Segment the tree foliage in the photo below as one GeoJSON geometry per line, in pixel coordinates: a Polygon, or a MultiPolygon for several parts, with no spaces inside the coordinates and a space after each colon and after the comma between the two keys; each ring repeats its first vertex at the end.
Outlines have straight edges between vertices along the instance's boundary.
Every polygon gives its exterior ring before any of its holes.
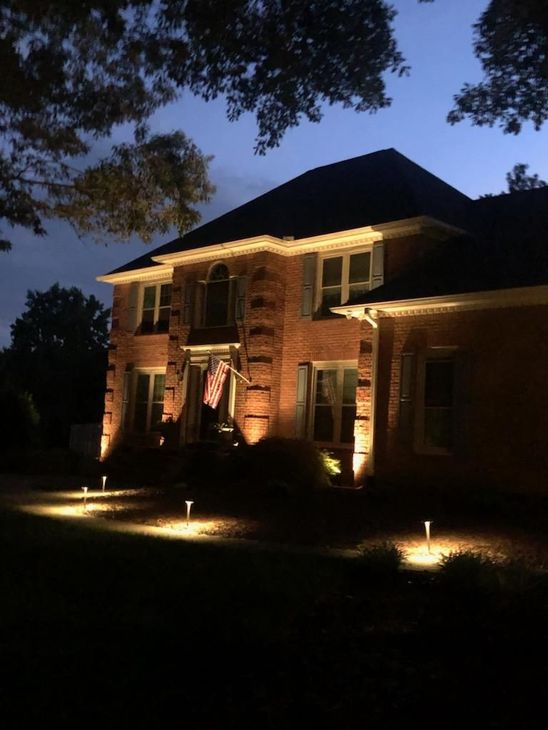
{"type": "Polygon", "coordinates": [[[11,327],[12,338],[11,346],[3,351],[0,362],[4,383],[20,392],[29,392],[40,415],[43,441],[47,445],[67,445],[70,425],[74,423],[98,422],[102,416],[107,353],[109,312],[94,296],[86,297],[78,288],[65,289],[56,284],[45,292],[29,291],[27,295],[26,310],[11,327]]]}
{"type": "MultiPolygon", "coordinates": [[[[197,222],[196,203],[207,200],[213,189],[207,179],[207,160],[181,132],[150,137],[146,124],[152,113],[187,90],[208,100],[224,94],[229,119],[234,120],[246,112],[254,112],[258,123],[257,152],[278,144],[284,132],[304,118],[318,122],[321,102],[336,103],[362,111],[375,111],[390,104],[382,74],[388,70],[402,74],[407,70],[392,34],[393,9],[383,0],[317,0],[313,3],[291,0],[95,0],[88,2],[7,0],[0,5],[0,219],[44,233],[44,219],[57,215],[71,222],[80,233],[97,232],[123,239],[134,233],[148,241],[153,231],[175,226],[181,231],[197,222]],[[98,138],[107,138],[120,123],[133,125],[135,142],[115,147],[110,157],[86,168],[77,166],[98,138]]],[[[3,238],[0,247],[7,249],[10,243],[3,238]]]]}
{"type": "Polygon", "coordinates": [[[531,121],[537,131],[548,118],[548,5],[545,0],[491,0],[474,27],[475,35],[474,50],[482,65],[485,75],[484,80],[477,84],[465,84],[459,94],[455,96],[455,106],[447,118],[452,124],[469,117],[474,124],[493,126],[498,123],[506,133],[519,133],[524,122],[531,121]]]}
{"type": "Polygon", "coordinates": [[[548,184],[547,182],[539,178],[538,174],[528,174],[527,172],[529,165],[522,163],[517,163],[506,176],[508,192],[514,192],[544,187],[548,184]]]}

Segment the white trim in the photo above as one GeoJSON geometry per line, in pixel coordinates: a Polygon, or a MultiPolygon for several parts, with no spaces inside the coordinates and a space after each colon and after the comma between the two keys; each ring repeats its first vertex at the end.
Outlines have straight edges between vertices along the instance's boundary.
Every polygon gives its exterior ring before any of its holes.
{"type": "Polygon", "coordinates": [[[150,257],[159,266],[144,268],[104,275],[96,277],[97,281],[114,284],[120,284],[132,281],[163,277],[173,277],[173,266],[210,261],[231,256],[267,251],[284,256],[297,256],[305,253],[350,248],[354,246],[367,245],[378,241],[434,231],[450,236],[463,234],[463,230],[428,216],[417,216],[400,220],[297,239],[290,237],[279,238],[267,234],[194,248],[190,250],[158,255],[150,257]]]}
{"type": "Polygon", "coordinates": [[[528,306],[548,304],[548,284],[528,287],[520,287],[505,289],[415,299],[373,302],[365,304],[349,304],[330,308],[334,313],[351,318],[364,319],[366,312],[373,308],[384,314],[398,316],[409,316],[422,314],[427,312],[442,313],[480,309],[487,309],[517,306],[528,306]]]}
{"type": "Polygon", "coordinates": [[[96,281],[104,283],[117,284],[129,283],[135,281],[149,282],[150,281],[165,283],[172,280],[173,276],[173,267],[165,265],[159,265],[155,266],[116,273],[108,274],[96,277],[96,281]]]}
{"type": "Polygon", "coordinates": [[[331,360],[329,361],[313,361],[311,364],[311,373],[309,395],[309,400],[310,406],[308,415],[307,432],[310,439],[321,448],[353,449],[354,438],[351,442],[331,441],[333,442],[319,441],[314,439],[314,428],[316,401],[317,375],[319,370],[334,370],[337,372],[336,381],[336,404],[337,413],[334,419],[334,437],[337,431],[340,433],[342,424],[342,409],[345,407],[342,402],[344,379],[344,371],[348,369],[354,370],[358,373],[358,360],[331,360]],[[338,375],[342,371],[342,378],[338,375]]]}
{"type": "Polygon", "coordinates": [[[310,252],[350,247],[421,232],[432,229],[438,229],[450,235],[462,234],[462,230],[446,224],[428,216],[418,216],[396,221],[297,239],[279,238],[266,234],[244,239],[240,239],[162,255],[152,256],[153,261],[174,266],[192,262],[207,261],[228,255],[236,255],[261,251],[270,251],[285,256],[295,256],[310,252]]]}
{"type": "Polygon", "coordinates": [[[195,345],[188,344],[179,346],[182,350],[191,350],[191,358],[194,354],[198,354],[202,353],[207,354],[211,353],[217,356],[221,353],[225,354],[230,352],[230,348],[233,347],[239,350],[240,344],[239,342],[232,342],[230,343],[195,345]]]}

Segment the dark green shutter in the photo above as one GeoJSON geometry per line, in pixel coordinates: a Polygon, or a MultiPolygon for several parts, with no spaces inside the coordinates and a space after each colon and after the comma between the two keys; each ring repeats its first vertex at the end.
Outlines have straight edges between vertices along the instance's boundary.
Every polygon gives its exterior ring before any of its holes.
{"type": "Polygon", "coordinates": [[[195,286],[195,282],[190,281],[186,281],[184,289],[183,310],[183,316],[182,321],[183,325],[188,326],[192,325],[192,307],[193,297],[195,286]]]}
{"type": "Polygon", "coordinates": [[[236,279],[235,317],[237,322],[243,321],[245,317],[246,292],[247,288],[247,277],[241,276],[236,279]]]}
{"type": "Polygon", "coordinates": [[[415,372],[415,358],[414,353],[402,353],[401,357],[400,376],[399,417],[399,428],[400,440],[404,443],[411,443],[413,438],[414,414],[415,372]]]}
{"type": "Polygon", "coordinates": [[[138,325],[137,317],[138,313],[139,282],[131,282],[128,295],[127,322],[127,331],[133,334],[136,330],[138,325]]]}
{"type": "Polygon", "coordinates": [[[371,285],[371,289],[381,286],[384,282],[384,242],[378,242],[373,244],[372,257],[371,285]]]}
{"type": "Polygon", "coordinates": [[[296,400],[296,428],[295,430],[297,438],[306,438],[306,425],[308,384],[309,364],[298,365],[297,377],[296,400]]]}
{"type": "Polygon", "coordinates": [[[310,254],[305,254],[303,258],[303,281],[302,296],[301,317],[308,319],[312,319],[313,313],[315,286],[317,255],[315,252],[310,254]]]}

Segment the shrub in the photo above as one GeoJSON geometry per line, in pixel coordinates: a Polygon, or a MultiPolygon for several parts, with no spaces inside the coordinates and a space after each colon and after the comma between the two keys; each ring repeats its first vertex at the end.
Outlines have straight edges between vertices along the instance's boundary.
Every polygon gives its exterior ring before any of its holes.
{"type": "Polygon", "coordinates": [[[233,472],[235,479],[243,481],[254,487],[274,488],[292,493],[306,492],[315,489],[330,486],[329,476],[319,450],[310,442],[305,440],[276,437],[262,438],[254,445],[243,448],[239,447],[238,452],[235,456],[233,472]]]}
{"type": "Polygon", "coordinates": [[[129,486],[161,485],[173,483],[179,480],[184,469],[184,458],[176,453],[163,449],[146,448],[134,449],[128,446],[120,445],[103,461],[102,466],[103,472],[120,483],[129,486]]]}
{"type": "Polygon", "coordinates": [[[335,477],[341,474],[341,463],[340,459],[336,458],[332,453],[324,449],[323,448],[320,452],[323,464],[327,474],[331,477],[335,477]]]}
{"type": "Polygon", "coordinates": [[[358,561],[361,571],[373,577],[382,578],[393,578],[399,573],[404,557],[404,552],[398,544],[390,541],[384,541],[374,544],[365,546],[361,551],[358,561]]]}
{"type": "Polygon", "coordinates": [[[36,446],[38,439],[39,416],[31,395],[17,390],[9,386],[3,386],[0,390],[0,412],[2,416],[2,424],[0,428],[0,451],[5,452],[15,449],[23,450],[36,446]]]}
{"type": "Polygon", "coordinates": [[[444,556],[440,562],[439,580],[441,585],[451,590],[462,592],[487,593],[495,591],[499,586],[499,565],[489,557],[477,551],[469,550],[459,550],[444,556]]]}

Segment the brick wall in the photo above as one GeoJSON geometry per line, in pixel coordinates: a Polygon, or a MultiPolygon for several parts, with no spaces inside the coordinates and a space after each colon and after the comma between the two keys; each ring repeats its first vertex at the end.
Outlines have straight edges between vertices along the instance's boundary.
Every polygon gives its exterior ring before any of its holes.
{"type": "Polygon", "coordinates": [[[399,482],[411,488],[417,482],[450,486],[454,488],[495,486],[507,489],[545,491],[548,460],[545,438],[548,433],[548,389],[546,385],[546,363],[548,359],[548,307],[520,307],[520,308],[433,314],[409,317],[382,318],[380,326],[380,358],[376,431],[376,473],[379,478],[399,482]],[[414,442],[403,442],[399,424],[400,364],[402,352],[414,352],[418,358],[427,348],[456,347],[463,356],[465,367],[457,392],[458,439],[451,455],[431,455],[418,453],[414,442]]]}

